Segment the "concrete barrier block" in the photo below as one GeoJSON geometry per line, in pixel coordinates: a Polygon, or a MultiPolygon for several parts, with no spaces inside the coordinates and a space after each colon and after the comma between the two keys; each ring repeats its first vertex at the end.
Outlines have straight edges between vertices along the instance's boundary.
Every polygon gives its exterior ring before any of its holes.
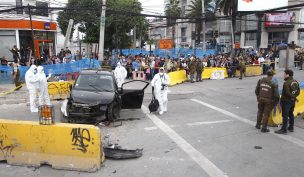
{"type": "Polygon", "coordinates": [[[41,125],[37,122],[5,120],[0,119],[0,161],[7,161],[8,164],[17,165],[22,165],[39,167],[42,164],[47,164],[56,169],[62,169],[93,172],[99,169],[104,159],[104,155],[102,149],[101,136],[99,128],[91,125],[71,124],[66,124],[60,123],[52,125],[41,125]]]}
{"type": "MultiPolygon", "coordinates": [[[[268,125],[271,126],[276,126],[282,124],[282,108],[278,105],[272,112],[268,121],[268,125]]],[[[295,106],[294,113],[295,116],[298,116],[296,115],[304,113],[304,89],[301,89],[300,95],[297,97],[298,101],[295,106]]]]}
{"type": "Polygon", "coordinates": [[[66,99],[69,95],[70,91],[69,87],[74,84],[74,81],[64,81],[62,82],[48,82],[48,92],[51,100],[60,99],[66,99]]]}

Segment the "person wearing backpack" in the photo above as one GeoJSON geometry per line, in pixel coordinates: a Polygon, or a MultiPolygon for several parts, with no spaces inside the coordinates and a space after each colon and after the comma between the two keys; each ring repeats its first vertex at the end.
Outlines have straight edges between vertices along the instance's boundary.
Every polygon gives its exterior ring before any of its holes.
{"type": "Polygon", "coordinates": [[[270,131],[267,127],[269,117],[273,108],[273,107],[277,105],[279,101],[279,97],[278,86],[272,81],[273,79],[274,71],[270,70],[266,72],[267,76],[268,77],[261,78],[258,82],[255,91],[255,93],[257,97],[258,106],[258,110],[256,128],[261,130],[262,133],[266,133],[270,131]],[[262,125],[262,130],[261,128],[262,125]]]}
{"type": "Polygon", "coordinates": [[[283,87],[281,99],[282,110],[283,124],[280,130],[275,131],[275,133],[280,134],[286,134],[288,129],[291,132],[295,131],[294,130],[294,112],[295,104],[297,96],[299,96],[300,92],[300,88],[298,83],[293,77],[293,71],[287,68],[284,72],[284,79],[285,81],[283,87]],[[288,122],[289,119],[289,125],[287,128],[288,122]]]}

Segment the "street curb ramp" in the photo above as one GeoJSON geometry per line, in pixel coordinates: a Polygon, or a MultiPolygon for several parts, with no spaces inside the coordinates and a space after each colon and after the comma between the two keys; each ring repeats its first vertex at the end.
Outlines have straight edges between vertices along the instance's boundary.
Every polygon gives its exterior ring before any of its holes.
{"type": "Polygon", "coordinates": [[[104,160],[104,154],[102,148],[100,128],[91,125],[71,124],[57,123],[53,125],[41,125],[37,122],[6,120],[0,119],[0,161],[5,161],[9,164],[14,165],[21,165],[38,167],[43,164],[49,165],[55,169],[74,170],[79,171],[94,172],[100,169],[101,164],[104,160]]]}

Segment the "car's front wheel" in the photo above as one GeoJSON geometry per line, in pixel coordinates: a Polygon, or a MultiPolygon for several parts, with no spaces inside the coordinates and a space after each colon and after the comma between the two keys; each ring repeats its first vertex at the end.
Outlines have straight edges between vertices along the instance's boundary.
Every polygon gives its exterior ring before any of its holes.
{"type": "Polygon", "coordinates": [[[115,120],[119,119],[120,115],[120,111],[121,109],[119,105],[120,104],[115,103],[111,103],[108,107],[107,112],[107,117],[108,121],[113,122],[115,120]]]}

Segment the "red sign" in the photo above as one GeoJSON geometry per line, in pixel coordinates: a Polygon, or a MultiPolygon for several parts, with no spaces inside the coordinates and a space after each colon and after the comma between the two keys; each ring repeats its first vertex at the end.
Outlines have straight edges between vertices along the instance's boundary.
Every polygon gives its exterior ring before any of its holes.
{"type": "Polygon", "coordinates": [[[160,49],[172,49],[173,47],[173,40],[171,39],[160,39],[159,46],[160,49]]]}
{"type": "Polygon", "coordinates": [[[295,13],[293,12],[287,12],[285,13],[270,13],[266,14],[266,18],[265,27],[281,27],[283,26],[288,27],[288,26],[292,27],[294,25],[292,24],[295,20],[295,13]]]}

